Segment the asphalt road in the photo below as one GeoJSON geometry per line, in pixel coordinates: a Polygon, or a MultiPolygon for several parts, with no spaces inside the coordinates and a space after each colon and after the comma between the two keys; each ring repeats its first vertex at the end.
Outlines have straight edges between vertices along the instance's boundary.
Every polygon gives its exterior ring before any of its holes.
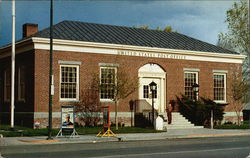
{"type": "Polygon", "coordinates": [[[239,158],[245,158],[249,156],[250,150],[250,136],[238,136],[236,137],[221,137],[207,138],[185,139],[171,139],[148,141],[115,142],[102,143],[84,144],[57,144],[51,145],[47,144],[39,145],[32,145],[1,147],[0,152],[4,158],[72,158],[90,157],[103,158],[129,158],[148,158],[155,157],[159,158],[163,157],[176,158],[239,158]]]}

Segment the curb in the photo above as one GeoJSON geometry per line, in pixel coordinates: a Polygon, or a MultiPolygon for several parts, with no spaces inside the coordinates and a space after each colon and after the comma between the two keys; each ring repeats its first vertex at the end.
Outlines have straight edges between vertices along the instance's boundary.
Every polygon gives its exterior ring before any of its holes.
{"type": "MultiPolygon", "coordinates": [[[[167,136],[151,137],[152,138],[144,137],[141,138],[139,136],[137,139],[128,137],[118,137],[121,139],[114,139],[114,137],[107,138],[103,139],[93,139],[95,138],[91,139],[83,140],[85,139],[79,140],[80,139],[74,140],[75,139],[69,140],[62,140],[58,139],[50,140],[36,140],[18,139],[15,140],[26,143],[35,144],[65,144],[84,143],[96,143],[115,142],[119,142],[138,141],[143,141],[158,140],[179,139],[198,138],[220,137],[237,136],[245,136],[250,135],[250,132],[243,132],[241,133],[228,133],[202,134],[192,134],[167,136]]],[[[10,144],[10,146],[13,145],[22,145],[20,144],[10,144]]]]}
{"type": "Polygon", "coordinates": [[[224,133],[220,134],[222,133],[218,134],[190,134],[186,136],[189,137],[202,137],[200,138],[205,137],[213,137],[228,136],[237,136],[246,135],[250,135],[250,132],[246,133],[224,133]]]}
{"type": "Polygon", "coordinates": [[[19,141],[29,143],[46,143],[59,142],[59,140],[28,140],[16,139],[19,141]]]}

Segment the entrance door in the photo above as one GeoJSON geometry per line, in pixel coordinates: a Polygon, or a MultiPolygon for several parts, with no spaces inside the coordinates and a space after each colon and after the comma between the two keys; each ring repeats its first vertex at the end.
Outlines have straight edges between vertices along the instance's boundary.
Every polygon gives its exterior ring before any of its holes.
{"type": "Polygon", "coordinates": [[[140,82],[140,99],[144,99],[145,100],[152,106],[152,96],[151,91],[149,85],[152,81],[156,83],[157,85],[156,94],[154,96],[154,108],[159,111],[160,111],[161,107],[161,87],[163,87],[159,84],[161,84],[160,79],[154,78],[142,78],[140,82]]]}

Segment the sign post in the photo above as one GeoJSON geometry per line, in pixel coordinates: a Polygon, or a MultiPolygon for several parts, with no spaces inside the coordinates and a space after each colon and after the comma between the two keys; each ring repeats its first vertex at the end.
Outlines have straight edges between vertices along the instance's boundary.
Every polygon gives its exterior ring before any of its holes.
{"type": "Polygon", "coordinates": [[[111,131],[110,126],[111,125],[110,120],[110,107],[108,106],[104,106],[103,108],[102,106],[103,112],[103,129],[95,136],[98,137],[104,137],[104,136],[108,137],[113,136],[111,137],[116,137],[116,135],[111,131]]]}
{"type": "Polygon", "coordinates": [[[59,132],[56,137],[63,136],[63,132],[71,132],[71,136],[69,137],[73,137],[78,135],[75,129],[74,125],[75,119],[74,106],[61,106],[61,128],[59,132]]]}

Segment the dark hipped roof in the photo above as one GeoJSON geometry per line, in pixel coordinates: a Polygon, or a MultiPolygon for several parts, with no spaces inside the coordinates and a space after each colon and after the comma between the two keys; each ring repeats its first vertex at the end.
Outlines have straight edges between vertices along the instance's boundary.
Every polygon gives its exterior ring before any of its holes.
{"type": "MultiPolygon", "coordinates": [[[[173,49],[186,50],[208,52],[222,53],[233,54],[238,54],[238,53],[201,41],[176,32],[166,32],[154,30],[148,30],[136,28],[129,27],[108,25],[100,24],[89,23],[74,21],[62,21],[54,26],[54,38],[57,39],[71,40],[80,41],[95,42],[102,43],[117,44],[139,46],[152,47],[173,49]]],[[[45,28],[47,29],[42,30],[33,35],[33,37],[38,37],[49,38],[49,28],[45,28]]]]}

